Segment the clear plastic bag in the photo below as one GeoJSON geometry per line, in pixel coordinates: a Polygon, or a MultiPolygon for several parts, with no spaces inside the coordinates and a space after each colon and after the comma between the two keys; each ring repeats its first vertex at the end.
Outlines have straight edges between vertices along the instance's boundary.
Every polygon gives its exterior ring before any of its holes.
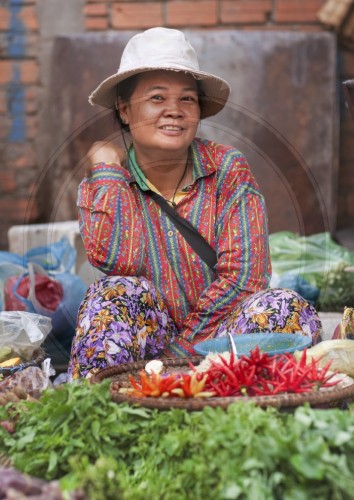
{"type": "Polygon", "coordinates": [[[52,327],[52,323],[49,317],[23,311],[2,311],[0,314],[0,349],[11,348],[11,357],[19,356],[24,361],[31,361],[34,351],[40,347],[50,332],[52,327]]]}
{"type": "Polygon", "coordinates": [[[0,393],[4,394],[13,391],[16,393],[16,388],[20,388],[21,392],[25,392],[28,395],[35,398],[39,398],[42,392],[53,385],[49,377],[50,373],[49,374],[44,370],[37,366],[29,366],[21,370],[16,372],[6,377],[2,380],[0,380],[0,393]]]}
{"type": "MultiPolygon", "coordinates": [[[[337,370],[354,378],[354,341],[349,339],[338,339],[336,340],[331,340],[323,341],[312,347],[307,350],[307,363],[311,363],[312,358],[316,359],[320,358],[319,363],[320,366],[325,366],[330,360],[331,362],[330,369],[334,371],[337,370]]],[[[297,358],[301,356],[301,353],[296,353],[297,358]]]]}
{"type": "Polygon", "coordinates": [[[354,265],[354,252],[351,252],[335,242],[327,232],[308,236],[300,236],[294,233],[286,231],[271,234],[269,239],[273,270],[276,274],[281,275],[288,271],[294,274],[299,274],[306,277],[308,282],[314,285],[318,283],[319,275],[335,269],[342,264],[349,266],[354,265]]]}
{"type": "Polygon", "coordinates": [[[271,286],[289,288],[293,289],[310,301],[321,311],[335,311],[342,312],[345,306],[350,306],[354,304],[354,273],[350,271],[354,263],[354,253],[336,243],[327,232],[308,236],[300,236],[291,232],[284,231],[270,235],[270,249],[273,273],[271,286]]]}

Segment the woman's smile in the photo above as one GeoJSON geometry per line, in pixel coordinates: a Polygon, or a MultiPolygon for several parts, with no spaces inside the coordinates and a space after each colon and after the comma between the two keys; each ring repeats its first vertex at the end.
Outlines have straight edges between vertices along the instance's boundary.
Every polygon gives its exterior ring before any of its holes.
{"type": "Polygon", "coordinates": [[[191,142],[195,136],[200,117],[200,108],[196,81],[192,76],[181,72],[163,71],[154,71],[144,74],[140,77],[129,101],[119,103],[120,114],[129,125],[137,157],[143,158],[149,156],[156,161],[161,155],[165,156],[167,152],[180,156],[185,155],[191,142]]]}
{"type": "Polygon", "coordinates": [[[158,127],[163,133],[169,136],[177,136],[184,132],[185,128],[181,126],[173,125],[163,125],[158,127]]]}
{"type": "Polygon", "coordinates": [[[168,131],[176,132],[184,130],[183,127],[172,125],[164,125],[160,127],[159,128],[163,130],[168,131]]]}

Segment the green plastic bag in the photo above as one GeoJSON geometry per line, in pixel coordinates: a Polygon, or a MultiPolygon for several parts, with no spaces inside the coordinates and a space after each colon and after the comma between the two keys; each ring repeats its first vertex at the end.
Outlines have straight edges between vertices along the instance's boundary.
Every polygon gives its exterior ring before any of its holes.
{"type": "Polygon", "coordinates": [[[342,312],[345,306],[354,307],[354,253],[338,244],[333,240],[328,232],[321,233],[309,236],[300,236],[291,232],[284,231],[270,235],[270,249],[273,272],[271,286],[284,286],[286,281],[299,276],[312,286],[319,290],[319,295],[315,305],[320,311],[337,311],[342,312]]]}

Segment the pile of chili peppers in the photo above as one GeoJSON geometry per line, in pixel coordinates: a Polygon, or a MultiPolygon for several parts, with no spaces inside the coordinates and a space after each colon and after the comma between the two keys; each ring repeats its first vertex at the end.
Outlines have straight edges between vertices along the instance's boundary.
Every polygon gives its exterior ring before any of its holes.
{"type": "Polygon", "coordinates": [[[319,365],[319,359],[311,359],[311,363],[307,363],[305,349],[299,361],[290,353],[271,356],[262,352],[256,347],[249,355],[237,358],[232,352],[228,360],[220,354],[218,361],[210,359],[210,366],[205,372],[199,372],[195,366],[190,365],[191,373],[176,372],[168,374],[154,374],[149,375],[144,371],[140,371],[140,381],[136,380],[130,376],[131,388],[121,388],[121,391],[139,397],[180,397],[184,398],[195,397],[260,396],[284,393],[305,393],[336,385],[338,381],[330,381],[335,374],[329,371],[331,362],[327,363],[322,369],[319,365]]]}
{"type": "Polygon", "coordinates": [[[211,397],[216,393],[204,391],[205,385],[207,378],[207,374],[198,373],[192,365],[193,370],[192,374],[180,372],[176,372],[168,374],[153,373],[149,376],[143,369],[140,373],[140,381],[135,380],[131,375],[129,378],[132,388],[121,388],[118,392],[127,393],[137,397],[180,397],[184,398],[195,397],[211,397]]]}
{"type": "Polygon", "coordinates": [[[306,350],[304,350],[299,361],[290,353],[270,356],[266,353],[261,353],[257,347],[247,356],[243,356],[238,359],[231,353],[229,361],[220,356],[220,361],[209,360],[211,365],[207,372],[206,389],[214,392],[216,396],[222,397],[229,396],[252,396],[275,395],[282,393],[305,393],[336,385],[338,381],[330,381],[334,375],[333,371],[329,374],[330,361],[323,368],[319,367],[319,359],[312,359],[307,365],[306,350]]]}

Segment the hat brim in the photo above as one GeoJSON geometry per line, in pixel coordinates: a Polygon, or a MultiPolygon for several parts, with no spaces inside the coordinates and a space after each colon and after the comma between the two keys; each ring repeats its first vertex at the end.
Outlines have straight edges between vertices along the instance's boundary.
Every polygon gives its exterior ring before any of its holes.
{"type": "Polygon", "coordinates": [[[136,68],[133,70],[114,74],[101,82],[101,84],[89,95],[89,101],[91,105],[97,104],[106,108],[114,108],[116,103],[117,96],[116,89],[117,84],[130,77],[138,74],[151,71],[162,70],[182,72],[190,74],[197,80],[201,82],[203,93],[204,93],[201,112],[201,119],[215,115],[223,109],[228,99],[231,90],[229,84],[223,79],[212,74],[200,71],[195,71],[185,67],[164,67],[152,67],[136,68]]]}

